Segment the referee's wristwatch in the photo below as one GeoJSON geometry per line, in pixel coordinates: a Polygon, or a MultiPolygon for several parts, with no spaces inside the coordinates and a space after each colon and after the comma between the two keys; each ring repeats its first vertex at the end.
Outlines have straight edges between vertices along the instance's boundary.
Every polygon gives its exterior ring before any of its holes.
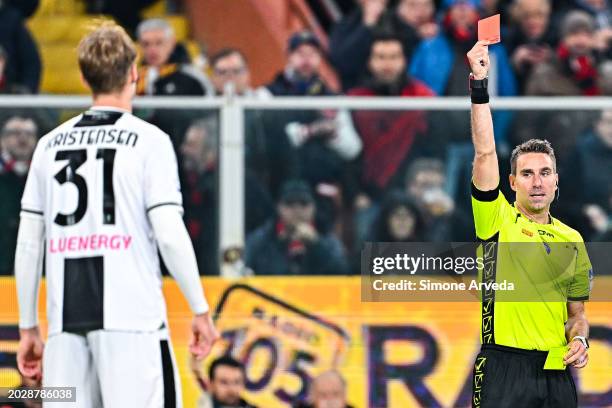
{"type": "Polygon", "coordinates": [[[578,340],[585,346],[585,348],[588,350],[590,346],[589,347],[589,343],[586,337],[582,336],[574,336],[571,341],[578,340]]]}

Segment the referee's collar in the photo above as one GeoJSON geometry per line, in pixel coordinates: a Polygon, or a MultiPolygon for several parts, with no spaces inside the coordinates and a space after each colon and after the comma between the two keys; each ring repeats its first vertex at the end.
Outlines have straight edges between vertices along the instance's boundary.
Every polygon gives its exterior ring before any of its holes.
{"type": "MultiPolygon", "coordinates": [[[[512,203],[512,206],[516,212],[515,224],[517,222],[519,217],[523,217],[528,220],[528,221],[533,223],[534,221],[528,217],[523,215],[514,203],[512,203]]],[[[540,224],[543,225],[555,225],[554,220],[549,210],[548,214],[549,222],[546,224],[540,224]]]]}
{"type": "Polygon", "coordinates": [[[90,106],[89,110],[96,111],[111,111],[125,113],[132,113],[129,111],[121,108],[109,106],[100,105],[96,105],[91,107],[90,106]]]}

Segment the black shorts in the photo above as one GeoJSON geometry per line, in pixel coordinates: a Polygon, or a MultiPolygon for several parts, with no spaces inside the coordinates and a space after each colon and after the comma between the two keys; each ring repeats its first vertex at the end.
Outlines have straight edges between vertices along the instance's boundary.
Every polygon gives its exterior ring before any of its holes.
{"type": "Polygon", "coordinates": [[[483,345],[474,365],[472,389],[472,407],[478,408],[577,408],[577,394],[574,382],[569,370],[544,370],[543,368],[548,352],[527,350],[497,345],[483,345]]]}

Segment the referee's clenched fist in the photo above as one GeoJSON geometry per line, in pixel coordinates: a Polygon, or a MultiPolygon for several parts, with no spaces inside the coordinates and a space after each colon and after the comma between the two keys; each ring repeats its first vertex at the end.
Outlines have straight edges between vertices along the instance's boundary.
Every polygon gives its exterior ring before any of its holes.
{"type": "Polygon", "coordinates": [[[488,49],[489,41],[482,40],[484,41],[478,41],[471,50],[467,53],[467,57],[470,65],[471,71],[475,79],[480,80],[486,78],[489,70],[490,62],[488,49]]]}

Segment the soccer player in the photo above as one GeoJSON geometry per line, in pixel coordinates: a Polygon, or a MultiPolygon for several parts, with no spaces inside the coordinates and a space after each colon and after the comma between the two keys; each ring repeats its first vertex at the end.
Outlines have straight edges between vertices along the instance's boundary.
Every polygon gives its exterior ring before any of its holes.
{"type": "Polygon", "coordinates": [[[15,266],[20,314],[20,340],[17,357],[19,371],[28,378],[42,378],[44,386],[76,387],[76,407],[178,407],[182,406],[180,385],[170,343],[157,249],[183,292],[194,315],[192,326],[193,337],[188,349],[198,358],[203,358],[218,338],[199,279],[195,255],[182,220],[182,205],[176,158],[168,134],[130,114],[137,76],[135,46],[122,28],[113,24],[103,24],[81,40],[77,51],[82,77],[93,93],[93,107],[59,126],[40,140],[35,151],[23,196],[15,266]],[[37,302],[44,250],[46,265],[48,337],[44,350],[37,319],[37,302]]]}
{"type": "Polygon", "coordinates": [[[472,203],[477,237],[482,241],[533,243],[528,247],[530,255],[520,253],[513,255],[524,260],[511,262],[501,256],[507,253],[499,245],[491,257],[496,261],[487,268],[486,257],[483,280],[493,282],[505,275],[509,280],[521,276],[534,277],[546,267],[547,256],[557,254],[553,242],[569,242],[573,259],[572,278],[557,282],[566,286],[557,288],[567,295],[560,301],[531,299],[527,302],[498,302],[495,293],[484,292],[482,300],[481,349],[475,361],[473,384],[473,406],[486,408],[577,407],[577,392],[569,370],[543,370],[547,353],[553,347],[566,347],[563,364],[577,368],[584,368],[588,361],[588,324],[583,301],[588,299],[590,290],[591,267],[582,238],[579,233],[551,216],[549,210],[558,188],[558,177],[554,151],[547,141],[532,139],[516,147],[511,154],[510,186],[516,194],[514,205],[509,203],[499,189],[500,180],[487,87],[487,75],[489,67],[488,41],[479,41],[467,54],[472,73],[470,77],[472,134],[475,151],[472,185],[472,203]]]}

